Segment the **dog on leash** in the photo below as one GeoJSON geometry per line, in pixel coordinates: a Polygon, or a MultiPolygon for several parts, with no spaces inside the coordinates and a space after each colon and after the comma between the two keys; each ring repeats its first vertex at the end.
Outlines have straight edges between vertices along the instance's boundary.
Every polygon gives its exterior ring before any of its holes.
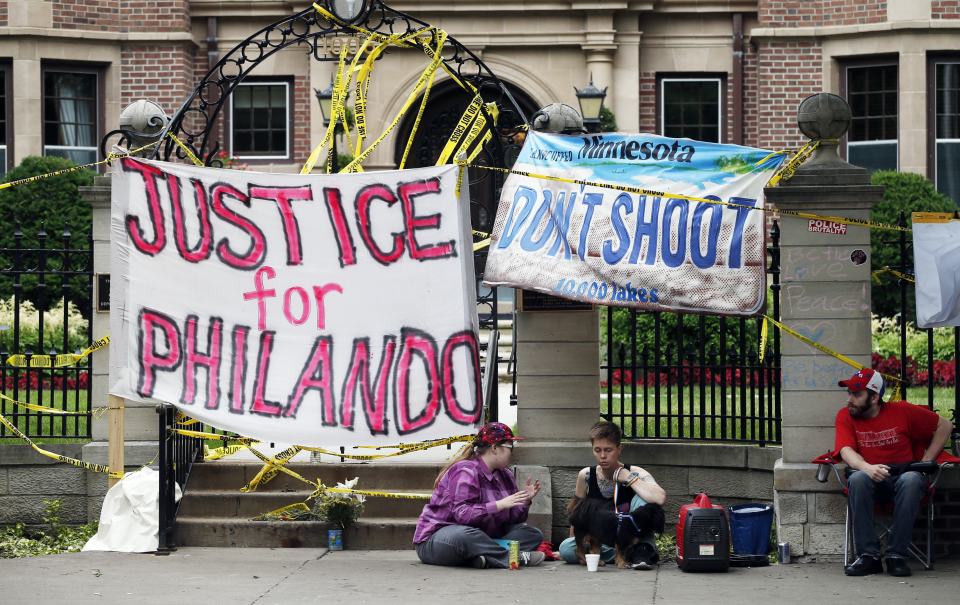
{"type": "Polygon", "coordinates": [[[654,548],[651,554],[649,544],[641,541],[641,537],[649,532],[664,533],[665,519],[662,507],[656,504],[647,504],[627,514],[616,514],[609,501],[592,498],[574,498],[567,509],[570,523],[574,530],[578,558],[581,565],[586,565],[585,554],[600,554],[601,545],[613,545],[616,550],[616,563],[618,568],[625,568],[644,564],[649,565],[657,561],[657,554],[654,548]]]}

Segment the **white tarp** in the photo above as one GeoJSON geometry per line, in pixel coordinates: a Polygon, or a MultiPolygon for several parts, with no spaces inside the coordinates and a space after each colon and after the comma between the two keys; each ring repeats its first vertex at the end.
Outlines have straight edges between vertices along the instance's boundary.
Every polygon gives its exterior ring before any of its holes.
{"type": "Polygon", "coordinates": [[[472,431],[482,412],[473,261],[466,189],[456,197],[456,166],[342,175],[267,174],[203,168],[127,158],[114,163],[112,215],[110,393],[129,399],[166,401],[208,424],[262,440],[305,445],[373,445],[438,438],[472,431]]]}
{"type": "Polygon", "coordinates": [[[721,314],[752,315],[765,304],[765,213],[751,208],[763,206],[763,188],[785,157],[759,149],[642,134],[605,133],[601,135],[571,136],[530,132],[514,169],[569,180],[565,183],[512,173],[503,187],[484,277],[490,285],[509,285],[590,303],[635,307],[648,310],[700,311],[721,314]],[[583,181],[652,190],[658,194],[640,194],[587,184],[583,181]],[[668,194],[709,199],[719,204],[673,197],[668,194]]]}
{"type": "MultiPolygon", "coordinates": [[[[97,533],[84,546],[82,551],[152,552],[158,549],[159,508],[159,472],[148,467],[144,467],[137,471],[128,473],[117,483],[109,489],[104,499],[97,533]]],[[[175,499],[179,501],[182,492],[180,486],[176,485],[175,499]]]]}
{"type": "Polygon", "coordinates": [[[960,326],[960,220],[949,213],[913,213],[912,224],[913,237],[917,325],[921,328],[960,326]]]}

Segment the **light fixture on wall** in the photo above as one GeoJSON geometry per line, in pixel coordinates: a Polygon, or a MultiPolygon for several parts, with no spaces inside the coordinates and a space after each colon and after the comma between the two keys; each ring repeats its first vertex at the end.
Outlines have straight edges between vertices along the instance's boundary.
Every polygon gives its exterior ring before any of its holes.
{"type": "Polygon", "coordinates": [[[590,82],[586,87],[579,89],[574,86],[585,128],[590,132],[599,132],[600,118],[607,89],[605,86],[602,90],[594,85],[591,73],[590,82]]]}
{"type": "MultiPolygon", "coordinates": [[[[325,90],[314,89],[316,97],[320,106],[324,126],[328,126],[331,120],[334,119],[333,112],[332,101],[334,85],[332,78],[330,84],[325,90]]],[[[337,140],[337,130],[335,129],[332,139],[332,174],[339,171],[338,161],[337,140]]]]}
{"type": "Polygon", "coordinates": [[[367,11],[369,0],[327,0],[327,9],[343,21],[352,22],[356,20],[367,11]]]}

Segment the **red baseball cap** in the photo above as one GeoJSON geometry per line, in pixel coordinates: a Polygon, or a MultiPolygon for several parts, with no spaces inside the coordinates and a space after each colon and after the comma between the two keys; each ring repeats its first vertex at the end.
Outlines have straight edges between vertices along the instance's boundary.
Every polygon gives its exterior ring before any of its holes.
{"type": "Polygon", "coordinates": [[[512,442],[522,440],[522,438],[514,436],[509,426],[503,423],[497,422],[492,422],[484,425],[480,430],[475,441],[482,444],[493,445],[509,441],[512,442]]]}
{"type": "Polygon", "coordinates": [[[867,389],[879,394],[882,393],[884,386],[884,381],[881,374],[871,369],[865,368],[852,375],[849,379],[838,382],[838,386],[846,388],[851,391],[856,392],[867,389]]]}

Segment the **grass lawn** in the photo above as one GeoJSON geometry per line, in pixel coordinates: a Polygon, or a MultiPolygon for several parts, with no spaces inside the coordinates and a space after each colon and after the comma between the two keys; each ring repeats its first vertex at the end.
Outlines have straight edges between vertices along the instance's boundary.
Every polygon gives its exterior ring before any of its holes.
{"type": "MultiPolygon", "coordinates": [[[[79,443],[89,441],[88,433],[89,417],[84,415],[62,415],[34,412],[5,400],[0,400],[0,413],[38,444],[79,443]]],[[[47,389],[42,391],[30,390],[20,390],[17,398],[21,401],[69,411],[89,411],[88,397],[85,388],[78,391],[69,390],[65,393],[59,390],[53,391],[47,389]]],[[[21,440],[11,434],[6,427],[0,426],[0,445],[22,444],[21,440]]],[[[0,392],[4,395],[13,398],[13,389],[0,392]]]]}

